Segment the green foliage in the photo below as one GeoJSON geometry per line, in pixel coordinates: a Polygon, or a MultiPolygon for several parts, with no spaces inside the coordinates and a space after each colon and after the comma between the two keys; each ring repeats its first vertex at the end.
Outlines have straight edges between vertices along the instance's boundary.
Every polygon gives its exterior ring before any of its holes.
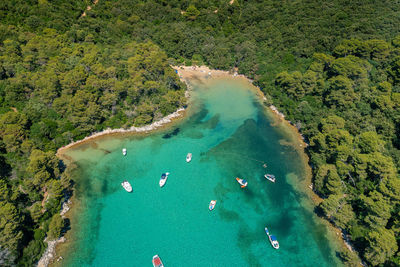
{"type": "Polygon", "coordinates": [[[392,231],[388,230],[384,228],[380,228],[375,231],[370,232],[367,237],[368,242],[370,244],[364,255],[365,259],[369,261],[373,265],[378,265],[383,263],[389,258],[393,256],[398,249],[396,239],[392,231]]]}
{"type": "Polygon", "coordinates": [[[49,230],[47,234],[48,238],[51,240],[58,239],[61,234],[62,229],[63,231],[64,225],[64,220],[59,214],[55,214],[52,218],[49,225],[49,230]]]}
{"type": "MultiPolygon", "coordinates": [[[[307,71],[303,73],[284,71],[276,75],[275,82],[277,89],[294,99],[290,106],[285,104],[285,97],[278,95],[276,100],[294,121],[301,120],[302,130],[310,145],[308,149],[313,167],[315,191],[325,199],[319,206],[325,217],[338,227],[348,232],[363,258],[371,265],[377,265],[385,263],[392,264],[397,261],[396,255],[398,248],[394,235],[399,233],[398,218],[394,208],[400,206],[400,180],[398,176],[399,161],[398,120],[400,113],[396,88],[399,75],[395,66],[389,55],[398,54],[397,50],[385,41],[376,39],[365,41],[354,39],[344,41],[334,49],[334,57],[322,54],[316,54],[307,71]],[[307,84],[311,84],[305,94],[296,94],[305,75],[311,71],[315,73],[307,84]],[[314,114],[314,117],[304,115],[304,102],[311,103],[318,102],[322,105],[308,105],[307,114],[314,114]],[[322,78],[322,90],[317,88],[314,81],[322,78]]],[[[353,262],[350,256],[342,255],[345,261],[353,262]]]]}
{"type": "Polygon", "coordinates": [[[16,207],[12,204],[1,200],[0,205],[0,244],[6,248],[14,252],[20,247],[23,236],[21,229],[22,228],[23,216],[19,212],[16,207]]]}
{"type": "Polygon", "coordinates": [[[353,253],[346,249],[340,252],[339,256],[345,264],[346,266],[355,267],[359,267],[359,260],[357,256],[353,253]]]}
{"type": "Polygon", "coordinates": [[[23,249],[23,256],[21,257],[20,264],[26,266],[30,266],[35,265],[40,258],[40,257],[43,253],[45,251],[46,247],[45,243],[41,240],[33,239],[28,245],[28,246],[23,249]]]}
{"type": "Polygon", "coordinates": [[[200,14],[200,11],[193,5],[189,5],[187,9],[186,8],[186,12],[183,13],[184,16],[191,20],[195,20],[200,14]]]}
{"type": "MultiPolygon", "coordinates": [[[[60,235],[63,223],[58,215],[63,197],[72,185],[70,173],[64,171],[54,152],[63,145],[109,127],[117,128],[148,124],[164,115],[168,114],[185,105],[184,91],[185,87],[168,63],[167,55],[155,43],[124,40],[116,46],[105,43],[96,43],[93,35],[76,27],[65,33],[61,28],[76,19],[86,7],[70,3],[80,11],[64,23],[58,24],[54,21],[48,26],[44,14],[33,15],[19,22],[27,24],[28,32],[20,28],[0,26],[8,32],[0,33],[0,162],[2,166],[0,174],[0,246],[11,252],[10,260],[16,259],[20,265],[31,266],[37,261],[44,249],[43,236],[32,240],[33,233],[49,224],[48,236],[53,239],[60,235]]],[[[9,21],[10,17],[1,15],[3,9],[12,10],[14,6],[4,1],[0,5],[0,21],[9,21]]],[[[117,26],[122,33],[131,27],[121,20],[117,26]]],[[[41,1],[39,9],[54,7],[52,3],[41,1]]],[[[16,4],[31,10],[31,6],[27,6],[21,1],[16,1],[16,4]]]]}
{"type": "MultiPolygon", "coordinates": [[[[20,228],[22,221],[15,224],[17,229],[0,228],[0,236],[7,229],[12,245],[6,247],[23,256],[16,260],[30,266],[36,258],[30,255],[42,253],[42,245],[29,239],[32,233],[57,213],[64,192],[71,184],[70,173],[62,171],[52,154],[61,146],[108,127],[116,128],[147,124],[185,105],[184,87],[168,63],[206,64],[213,68],[230,69],[236,67],[259,85],[272,103],[285,113],[286,117],[298,126],[310,144],[308,151],[314,171],[315,190],[324,198],[320,208],[333,223],[349,232],[361,253],[370,264],[399,262],[398,257],[386,249],[384,253],[376,253],[369,248],[375,241],[366,237],[372,228],[386,223],[385,229],[398,229],[397,211],[386,208],[399,206],[400,184],[397,171],[400,163],[398,132],[400,100],[400,61],[399,4],[392,1],[332,1],[321,6],[321,1],[236,1],[230,4],[225,0],[183,1],[153,1],[101,0],[94,7],[90,1],[6,0],[0,2],[0,147],[1,151],[0,202],[14,207],[16,214],[26,214],[35,225],[20,228]],[[382,202],[384,209],[377,211],[372,201],[382,202]],[[22,228],[26,229],[25,240],[19,237],[22,228]],[[92,10],[85,10],[90,3],[92,10]]],[[[349,263],[355,260],[348,255],[342,257],[349,263]]]]}

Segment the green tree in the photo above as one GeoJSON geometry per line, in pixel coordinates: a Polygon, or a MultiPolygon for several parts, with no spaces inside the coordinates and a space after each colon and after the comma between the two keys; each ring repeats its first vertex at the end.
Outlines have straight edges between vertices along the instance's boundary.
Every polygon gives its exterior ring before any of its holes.
{"type": "Polygon", "coordinates": [[[319,206],[323,212],[326,217],[331,220],[333,219],[337,211],[340,206],[342,196],[336,195],[330,195],[330,196],[322,201],[319,205],[319,206]]]}
{"type": "Polygon", "coordinates": [[[28,122],[26,115],[18,112],[8,112],[0,116],[0,136],[3,140],[6,145],[6,149],[10,152],[14,152],[18,151],[19,147],[26,137],[27,133],[27,129],[26,129],[28,122]]]}
{"type": "Polygon", "coordinates": [[[42,216],[43,214],[42,209],[43,209],[40,201],[37,201],[39,202],[35,202],[30,208],[29,210],[32,218],[36,223],[40,221],[39,220],[42,216]]]}
{"type": "Polygon", "coordinates": [[[17,251],[21,243],[23,236],[21,229],[21,224],[23,221],[23,215],[19,213],[16,207],[12,204],[4,201],[0,201],[0,244],[6,248],[10,249],[13,252],[17,251]]]}
{"type": "Polygon", "coordinates": [[[364,132],[359,135],[356,139],[356,142],[358,146],[361,151],[361,153],[366,153],[379,152],[383,150],[384,142],[376,132],[368,131],[370,132],[364,132]]]}
{"type": "Polygon", "coordinates": [[[193,5],[189,5],[188,8],[187,8],[185,13],[183,13],[185,17],[186,17],[191,20],[195,20],[200,14],[200,11],[193,5]]]}
{"type": "Polygon", "coordinates": [[[26,266],[30,266],[35,265],[40,258],[40,255],[42,255],[46,248],[46,246],[43,242],[42,240],[31,240],[33,241],[29,242],[28,246],[23,249],[23,255],[20,262],[26,266]]]}
{"type": "Polygon", "coordinates": [[[8,184],[4,179],[0,178],[0,201],[9,201],[10,189],[8,184]]]}
{"type": "Polygon", "coordinates": [[[35,187],[38,188],[44,185],[50,178],[54,178],[59,176],[60,174],[58,167],[58,160],[55,156],[51,151],[47,152],[44,152],[40,150],[33,150],[30,156],[29,161],[27,168],[28,173],[32,176],[32,182],[35,187]]]}
{"type": "Polygon", "coordinates": [[[393,232],[384,228],[379,228],[375,230],[368,233],[367,239],[369,246],[365,252],[364,257],[371,265],[375,266],[383,263],[389,258],[394,255],[398,248],[395,236],[394,236],[393,232]]]}
{"type": "Polygon", "coordinates": [[[359,58],[352,55],[350,55],[345,57],[336,59],[332,62],[330,71],[331,70],[333,74],[338,75],[342,75],[354,80],[355,79],[365,79],[368,77],[367,74],[371,67],[369,63],[365,60],[359,58]]]}
{"type": "Polygon", "coordinates": [[[338,174],[334,165],[330,165],[326,164],[325,165],[319,166],[317,173],[316,173],[314,182],[316,190],[321,193],[326,195],[333,194],[340,194],[342,191],[342,187],[341,180],[338,174]]]}
{"type": "Polygon", "coordinates": [[[339,256],[346,265],[346,266],[355,267],[359,267],[360,265],[360,261],[356,254],[355,253],[350,251],[346,248],[347,249],[343,249],[340,253],[339,256]]]}
{"type": "Polygon", "coordinates": [[[363,203],[363,205],[366,210],[368,215],[364,218],[365,222],[373,229],[374,228],[386,227],[388,221],[391,216],[391,211],[392,209],[389,202],[387,198],[377,191],[372,191],[367,198],[365,195],[360,196],[360,198],[363,203]]]}
{"type": "Polygon", "coordinates": [[[278,74],[275,80],[276,85],[283,89],[288,94],[298,99],[304,96],[305,92],[304,88],[303,87],[302,80],[303,78],[301,73],[297,71],[290,74],[287,72],[283,72],[278,74]]]}
{"type": "Polygon", "coordinates": [[[341,228],[342,229],[349,229],[351,224],[352,223],[356,221],[356,215],[351,205],[347,203],[343,203],[337,211],[335,215],[334,216],[334,222],[336,226],[341,228]]]}
{"type": "Polygon", "coordinates": [[[59,214],[55,214],[52,218],[49,225],[49,230],[47,234],[47,235],[50,240],[54,240],[59,238],[64,227],[64,219],[59,214]]]}

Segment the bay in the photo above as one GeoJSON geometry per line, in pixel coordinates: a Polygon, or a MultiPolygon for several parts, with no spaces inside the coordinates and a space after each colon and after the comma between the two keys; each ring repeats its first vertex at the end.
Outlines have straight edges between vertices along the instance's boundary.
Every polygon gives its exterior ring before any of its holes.
{"type": "Polygon", "coordinates": [[[337,266],[339,262],[335,256],[335,248],[326,228],[312,211],[313,207],[306,194],[294,186],[305,180],[305,166],[300,154],[292,145],[284,131],[274,126],[273,119],[249,84],[233,78],[210,79],[193,81],[191,95],[190,111],[186,119],[170,128],[147,135],[107,137],[92,141],[66,152],[79,166],[76,174],[75,209],[64,257],[60,264],[64,266],[151,266],[152,255],[159,254],[165,266],[337,266]],[[265,225],[278,238],[280,245],[279,251],[272,248],[264,231],[265,225]],[[166,185],[161,189],[158,183],[163,172],[170,172],[166,185]],[[128,194],[121,186],[121,182],[126,179],[132,184],[133,192],[128,194]],[[236,181],[236,177],[246,178],[248,186],[242,190],[236,181]],[[264,173],[273,173],[277,178],[276,184],[264,179],[264,173]],[[215,209],[209,212],[208,205],[212,199],[218,200],[215,209]],[[186,155],[189,151],[193,156],[191,163],[185,163],[186,155]],[[122,148],[127,148],[127,155],[123,156],[121,152],[122,148]]]}

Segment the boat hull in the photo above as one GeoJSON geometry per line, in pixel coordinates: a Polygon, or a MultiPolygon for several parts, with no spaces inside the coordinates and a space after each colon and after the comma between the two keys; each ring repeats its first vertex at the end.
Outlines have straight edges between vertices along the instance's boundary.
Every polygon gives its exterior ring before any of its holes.
{"type": "Polygon", "coordinates": [[[274,183],[275,183],[276,180],[275,177],[267,174],[263,176],[265,177],[265,178],[274,183]]]}
{"type": "Polygon", "coordinates": [[[163,174],[162,174],[161,178],[159,182],[159,186],[162,187],[164,186],[168,178],[169,173],[168,172],[163,174]]]}
{"type": "Polygon", "coordinates": [[[131,191],[132,193],[132,187],[129,182],[125,181],[126,182],[121,183],[121,185],[126,191],[130,193],[131,191]]]}
{"type": "Polygon", "coordinates": [[[279,243],[276,241],[274,241],[270,238],[272,237],[269,237],[270,241],[271,244],[274,249],[279,249],[279,243]]]}
{"type": "Polygon", "coordinates": [[[161,181],[160,179],[159,186],[162,187],[165,185],[167,179],[162,179],[161,181]]]}
{"type": "Polygon", "coordinates": [[[154,255],[152,261],[153,267],[164,267],[164,266],[159,256],[158,255],[154,255]]]}
{"type": "Polygon", "coordinates": [[[237,182],[241,185],[241,188],[245,188],[247,186],[247,182],[244,182],[244,180],[239,178],[236,178],[237,182]]]}
{"type": "Polygon", "coordinates": [[[215,208],[216,202],[215,200],[212,200],[209,205],[209,210],[211,211],[215,208]]]}
{"type": "Polygon", "coordinates": [[[279,244],[275,237],[275,236],[270,235],[269,231],[268,231],[267,227],[265,227],[265,231],[273,248],[275,249],[279,249],[279,244]]]}

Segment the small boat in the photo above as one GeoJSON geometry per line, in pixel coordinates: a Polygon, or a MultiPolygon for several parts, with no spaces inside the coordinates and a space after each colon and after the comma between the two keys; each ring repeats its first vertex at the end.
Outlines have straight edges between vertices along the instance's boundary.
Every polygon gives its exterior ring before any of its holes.
{"type": "Polygon", "coordinates": [[[161,176],[159,183],[160,187],[163,187],[165,184],[167,180],[169,174],[167,171],[165,174],[164,172],[161,176]]]}
{"type": "Polygon", "coordinates": [[[122,149],[122,153],[125,157],[127,153],[127,149],[125,148],[122,149]]]}
{"type": "Polygon", "coordinates": [[[156,256],[153,256],[152,262],[154,267],[164,267],[164,266],[159,256],[158,255],[154,255],[156,256]]]}
{"type": "Polygon", "coordinates": [[[130,183],[126,180],[124,180],[121,184],[124,189],[128,192],[132,192],[132,187],[130,183]]]}
{"type": "Polygon", "coordinates": [[[217,201],[215,200],[211,200],[210,204],[209,205],[209,209],[210,211],[214,209],[217,201]]]}
{"type": "Polygon", "coordinates": [[[247,182],[245,179],[242,179],[237,177],[236,179],[237,181],[241,186],[241,188],[242,188],[246,187],[248,183],[247,182]]]}
{"type": "Polygon", "coordinates": [[[186,162],[189,163],[191,161],[192,157],[192,153],[188,153],[186,158],[186,162]]]}
{"type": "Polygon", "coordinates": [[[269,238],[270,242],[273,247],[273,248],[278,249],[279,249],[279,244],[276,237],[274,235],[270,235],[268,230],[266,226],[265,228],[265,231],[269,238]]]}
{"type": "Polygon", "coordinates": [[[275,182],[276,179],[274,175],[270,174],[265,174],[264,177],[270,181],[273,182],[275,182]]]}
{"type": "Polygon", "coordinates": [[[263,165],[264,168],[267,168],[267,164],[265,162],[263,165]]]}

